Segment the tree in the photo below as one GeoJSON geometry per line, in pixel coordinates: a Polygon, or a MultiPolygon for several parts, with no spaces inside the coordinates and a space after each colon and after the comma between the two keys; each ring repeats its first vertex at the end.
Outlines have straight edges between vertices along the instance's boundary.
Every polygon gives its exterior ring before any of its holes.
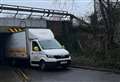
{"type": "Polygon", "coordinates": [[[99,11],[96,13],[99,13],[99,17],[97,18],[102,18],[102,19],[104,22],[105,29],[106,39],[106,44],[105,48],[107,49],[112,47],[113,40],[114,30],[115,25],[119,22],[114,21],[116,20],[115,17],[116,17],[114,13],[114,12],[117,8],[117,6],[119,2],[118,0],[94,0],[95,4],[96,4],[98,5],[94,8],[99,11]]]}

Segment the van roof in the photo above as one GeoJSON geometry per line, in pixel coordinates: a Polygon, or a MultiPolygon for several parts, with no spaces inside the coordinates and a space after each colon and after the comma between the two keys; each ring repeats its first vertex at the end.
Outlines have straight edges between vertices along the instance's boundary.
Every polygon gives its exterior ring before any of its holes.
{"type": "Polygon", "coordinates": [[[53,32],[49,29],[29,29],[29,38],[33,39],[34,38],[38,38],[39,40],[50,39],[54,38],[54,36],[53,32]]]}

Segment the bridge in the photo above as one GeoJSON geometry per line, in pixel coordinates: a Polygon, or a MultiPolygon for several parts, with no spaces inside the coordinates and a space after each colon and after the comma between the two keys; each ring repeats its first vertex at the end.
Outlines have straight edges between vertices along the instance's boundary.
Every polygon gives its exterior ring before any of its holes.
{"type": "Polygon", "coordinates": [[[48,9],[38,8],[28,7],[22,6],[12,5],[4,4],[0,4],[0,32],[8,32],[9,32],[9,28],[17,27],[16,28],[22,27],[20,28],[27,27],[35,27],[33,28],[38,27],[45,28],[47,24],[46,25],[46,20],[50,20],[63,21],[72,21],[73,18],[75,18],[75,16],[71,14],[66,11],[58,10],[48,9]]]}

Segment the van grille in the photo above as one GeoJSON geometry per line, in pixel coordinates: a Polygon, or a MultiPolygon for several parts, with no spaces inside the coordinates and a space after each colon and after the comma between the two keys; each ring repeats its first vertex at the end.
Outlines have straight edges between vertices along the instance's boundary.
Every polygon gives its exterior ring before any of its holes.
{"type": "Polygon", "coordinates": [[[58,56],[54,56],[54,58],[59,59],[65,58],[69,58],[69,55],[56,55],[58,56]]]}

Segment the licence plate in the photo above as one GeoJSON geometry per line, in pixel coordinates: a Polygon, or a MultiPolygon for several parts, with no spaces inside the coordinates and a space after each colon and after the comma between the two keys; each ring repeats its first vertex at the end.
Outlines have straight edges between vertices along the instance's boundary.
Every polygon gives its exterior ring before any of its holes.
{"type": "Polygon", "coordinates": [[[68,61],[64,61],[60,62],[60,64],[66,64],[67,62],[68,61]]]}

